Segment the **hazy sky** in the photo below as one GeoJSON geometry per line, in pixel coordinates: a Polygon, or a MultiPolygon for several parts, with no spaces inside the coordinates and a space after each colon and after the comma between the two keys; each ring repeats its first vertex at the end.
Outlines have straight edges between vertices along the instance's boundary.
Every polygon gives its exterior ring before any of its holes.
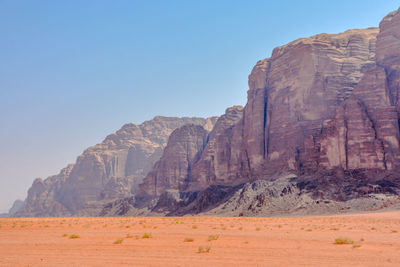
{"type": "Polygon", "coordinates": [[[84,149],[102,141],[105,136],[117,130],[124,124],[130,122],[140,123],[157,115],[176,116],[199,116],[203,117],[222,114],[227,107],[237,104],[244,105],[246,101],[247,77],[256,61],[270,56],[273,48],[298,38],[325,32],[336,33],[352,28],[364,28],[378,25],[380,20],[389,12],[398,8],[400,3],[394,0],[298,1],[130,1],[71,1],[44,1],[0,0],[0,212],[6,212],[16,198],[24,199],[34,178],[57,174],[60,169],[73,162],[84,149]]]}

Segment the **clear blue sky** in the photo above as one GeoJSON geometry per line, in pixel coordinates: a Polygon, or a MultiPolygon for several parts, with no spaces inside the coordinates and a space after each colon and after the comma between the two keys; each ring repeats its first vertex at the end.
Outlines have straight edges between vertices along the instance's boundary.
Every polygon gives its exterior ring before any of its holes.
{"type": "Polygon", "coordinates": [[[115,0],[105,1],[46,1],[0,0],[0,211],[6,211],[17,197],[23,199],[34,178],[57,174],[61,168],[74,161],[84,149],[101,141],[106,135],[115,131],[128,122],[140,123],[157,115],[176,116],[209,116],[222,114],[227,107],[246,103],[247,77],[256,61],[270,55],[273,48],[298,38],[325,32],[336,33],[352,28],[364,28],[378,25],[379,21],[389,12],[399,8],[400,2],[395,0],[299,1],[122,1],[115,0]]]}

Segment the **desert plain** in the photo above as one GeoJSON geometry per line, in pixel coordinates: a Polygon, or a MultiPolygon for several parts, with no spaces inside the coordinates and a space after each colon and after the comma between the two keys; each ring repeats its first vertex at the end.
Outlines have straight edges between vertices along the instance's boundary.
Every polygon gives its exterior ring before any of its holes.
{"type": "Polygon", "coordinates": [[[150,217],[86,218],[82,217],[64,218],[0,218],[0,266],[118,266],[122,265],[137,266],[400,266],[400,211],[378,213],[312,217],[265,218],[231,217],[150,217]]]}

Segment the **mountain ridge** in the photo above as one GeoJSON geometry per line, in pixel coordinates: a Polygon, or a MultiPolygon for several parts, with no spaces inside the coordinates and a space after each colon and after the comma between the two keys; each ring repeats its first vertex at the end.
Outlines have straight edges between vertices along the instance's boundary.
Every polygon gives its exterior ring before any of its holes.
{"type": "MultiPolygon", "coordinates": [[[[88,165],[82,164],[80,176],[71,171],[71,176],[78,179],[68,179],[70,190],[66,185],[58,195],[62,195],[67,208],[74,215],[87,214],[83,203],[96,206],[89,209],[101,216],[210,214],[236,216],[270,216],[288,214],[338,213],[343,212],[365,211],[400,207],[400,134],[399,130],[400,112],[400,9],[386,16],[377,28],[355,29],[336,34],[320,34],[306,38],[301,38],[274,49],[270,57],[257,62],[249,76],[249,88],[245,107],[233,106],[211,124],[210,120],[199,127],[192,125],[181,125],[175,128],[169,140],[163,134],[165,143],[142,172],[137,191],[125,195],[133,180],[110,179],[109,191],[97,191],[93,194],[94,183],[87,184],[85,170],[95,168],[101,159],[91,153],[88,165]],[[78,186],[80,178],[84,186],[78,186]]],[[[114,140],[114,134],[106,138],[104,145],[116,146],[122,140],[133,143],[121,128],[120,139],[114,140]]],[[[105,173],[118,173],[120,161],[113,159],[105,168],[105,173]]],[[[164,133],[162,124],[156,131],[147,131],[157,139],[157,134],[164,133]]],[[[137,130],[134,125],[127,125],[132,131],[137,130]]],[[[110,155],[107,151],[103,156],[109,159],[110,155]]],[[[140,158],[129,163],[134,165],[140,158]]]]}

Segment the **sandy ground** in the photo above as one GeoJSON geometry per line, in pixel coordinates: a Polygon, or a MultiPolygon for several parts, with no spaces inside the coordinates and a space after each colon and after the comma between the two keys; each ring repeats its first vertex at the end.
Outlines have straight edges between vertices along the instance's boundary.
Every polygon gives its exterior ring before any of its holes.
{"type": "Polygon", "coordinates": [[[0,218],[0,266],[114,266],[119,265],[142,266],[358,266],[400,266],[400,211],[393,212],[368,214],[297,218],[235,218],[213,217],[155,218],[140,218],[136,217],[122,218],[0,218]],[[351,239],[354,244],[334,244],[337,238],[351,239]],[[199,247],[203,247],[203,252],[199,252],[199,247]],[[79,238],[70,238],[76,234],[79,238]],[[147,233],[151,238],[145,238],[147,233]]]}

